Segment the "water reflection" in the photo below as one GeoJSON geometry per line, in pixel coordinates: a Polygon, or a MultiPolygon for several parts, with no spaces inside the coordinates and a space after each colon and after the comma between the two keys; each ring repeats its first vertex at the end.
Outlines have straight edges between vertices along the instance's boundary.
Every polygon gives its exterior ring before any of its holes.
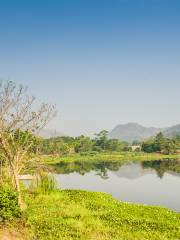
{"type": "Polygon", "coordinates": [[[114,162],[116,161],[108,162],[69,162],[71,163],[65,162],[61,162],[55,165],[54,170],[56,173],[60,174],[64,174],[77,173],[81,175],[86,175],[84,174],[94,171],[96,176],[97,175],[101,177],[103,179],[108,179],[108,175],[109,171],[115,172],[119,172],[116,175],[120,177],[125,176],[130,179],[139,177],[145,174],[150,173],[154,170],[159,178],[163,178],[164,174],[167,172],[175,175],[180,176],[180,160],[167,159],[163,160],[149,161],[137,162],[130,162],[126,163],[122,162],[114,162]]]}
{"type": "Polygon", "coordinates": [[[84,175],[89,172],[94,171],[96,172],[96,175],[98,175],[102,178],[104,179],[108,178],[108,170],[114,171],[118,171],[119,169],[123,164],[120,162],[78,162],[74,161],[76,162],[69,162],[71,163],[65,162],[61,162],[55,165],[54,169],[56,173],[63,174],[75,173],[74,172],[81,174],[79,175],[84,175]]]}
{"type": "Polygon", "coordinates": [[[167,159],[167,160],[122,163],[123,162],[74,162],[70,163],[64,162],[59,163],[55,168],[55,175],[59,188],[64,189],[80,189],[92,191],[105,192],[120,200],[137,203],[141,203],[151,205],[155,205],[164,206],[175,210],[176,211],[180,212],[180,193],[179,189],[180,183],[180,161],[167,159]]]}
{"type": "Polygon", "coordinates": [[[167,159],[165,160],[150,161],[146,161],[142,162],[142,165],[143,169],[154,169],[156,172],[159,178],[163,178],[163,177],[166,172],[170,172],[175,174],[180,175],[180,160],[177,160],[167,159]]]}

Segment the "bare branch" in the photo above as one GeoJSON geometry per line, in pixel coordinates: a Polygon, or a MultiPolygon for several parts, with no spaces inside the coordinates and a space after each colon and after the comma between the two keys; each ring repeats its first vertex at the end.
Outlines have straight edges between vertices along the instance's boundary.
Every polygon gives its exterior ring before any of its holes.
{"type": "Polygon", "coordinates": [[[26,161],[28,161],[30,151],[33,145],[34,138],[35,134],[37,136],[42,129],[47,125],[52,118],[56,115],[55,106],[44,103],[42,103],[38,108],[36,98],[32,96],[27,93],[27,89],[21,85],[17,86],[14,82],[9,81],[5,82],[1,82],[0,85],[0,157],[8,163],[11,170],[17,191],[19,191],[18,175],[24,165],[26,161]]]}

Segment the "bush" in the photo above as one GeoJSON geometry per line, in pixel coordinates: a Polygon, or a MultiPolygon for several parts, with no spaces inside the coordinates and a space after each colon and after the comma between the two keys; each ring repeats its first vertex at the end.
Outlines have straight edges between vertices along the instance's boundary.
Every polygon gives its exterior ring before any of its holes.
{"type": "Polygon", "coordinates": [[[18,204],[18,200],[17,193],[13,191],[10,187],[6,186],[0,186],[0,221],[11,220],[14,218],[17,218],[21,216],[21,212],[19,207],[18,204]]]}

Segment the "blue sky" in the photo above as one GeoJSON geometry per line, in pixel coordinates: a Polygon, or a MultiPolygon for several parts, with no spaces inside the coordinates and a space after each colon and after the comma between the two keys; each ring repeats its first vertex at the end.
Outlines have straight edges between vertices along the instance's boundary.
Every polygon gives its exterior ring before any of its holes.
{"type": "Polygon", "coordinates": [[[111,130],[117,123],[137,122],[146,126],[152,126],[163,127],[180,123],[180,111],[179,107],[180,97],[180,0],[65,0],[33,1],[7,0],[0,2],[0,79],[9,79],[28,86],[31,93],[37,96],[39,100],[55,103],[58,111],[58,116],[49,126],[70,135],[91,134],[102,129],[111,130]]]}

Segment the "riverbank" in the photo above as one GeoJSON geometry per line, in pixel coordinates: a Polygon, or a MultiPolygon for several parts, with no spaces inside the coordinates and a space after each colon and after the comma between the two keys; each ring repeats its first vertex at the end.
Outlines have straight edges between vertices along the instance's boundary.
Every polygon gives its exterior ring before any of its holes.
{"type": "Polygon", "coordinates": [[[180,154],[168,155],[161,154],[157,153],[152,153],[134,152],[123,152],[119,153],[100,153],[89,155],[91,154],[86,154],[80,155],[82,154],[76,154],[65,156],[41,156],[41,157],[43,161],[44,162],[50,165],[55,165],[61,162],[80,162],[99,161],[103,161],[108,162],[117,161],[121,162],[132,161],[145,161],[167,159],[180,159],[180,154]]]}
{"type": "MultiPolygon", "coordinates": [[[[27,240],[35,239],[42,240],[56,240],[60,239],[65,240],[117,240],[121,239],[132,240],[175,240],[180,239],[180,214],[165,208],[148,206],[123,202],[114,199],[110,195],[99,192],[92,192],[77,190],[54,190],[49,194],[45,194],[22,190],[27,208],[23,214],[21,226],[25,228],[19,233],[17,229],[10,230],[5,228],[4,236],[19,236],[19,238],[11,238],[14,240],[22,239],[27,240]],[[22,236],[27,236],[23,238],[22,236]]],[[[163,159],[175,159],[180,158],[180,156],[176,155],[146,154],[142,153],[127,152],[129,153],[115,153],[113,154],[107,153],[92,155],[73,155],[64,157],[46,156],[41,156],[40,159],[45,164],[59,168],[60,163],[62,172],[66,168],[66,164],[71,166],[71,171],[81,171],[85,172],[87,165],[87,171],[91,168],[91,164],[105,162],[108,169],[113,169],[120,166],[127,161],[139,161],[142,165],[144,160],[148,160],[144,167],[149,168],[154,160],[161,159],[164,165],[168,164],[172,160],[163,161],[163,159]]],[[[169,170],[179,172],[179,160],[177,164],[173,164],[169,170]]]]}
{"type": "Polygon", "coordinates": [[[34,198],[29,198],[28,203],[28,208],[26,213],[27,217],[27,221],[26,226],[33,237],[33,235],[40,240],[60,239],[69,240],[85,239],[114,240],[124,239],[129,240],[155,240],[180,239],[180,214],[174,212],[164,208],[139,205],[121,202],[114,199],[109,195],[102,193],[98,193],[75,190],[64,190],[62,191],[57,191],[48,195],[39,195],[34,198]]]}

